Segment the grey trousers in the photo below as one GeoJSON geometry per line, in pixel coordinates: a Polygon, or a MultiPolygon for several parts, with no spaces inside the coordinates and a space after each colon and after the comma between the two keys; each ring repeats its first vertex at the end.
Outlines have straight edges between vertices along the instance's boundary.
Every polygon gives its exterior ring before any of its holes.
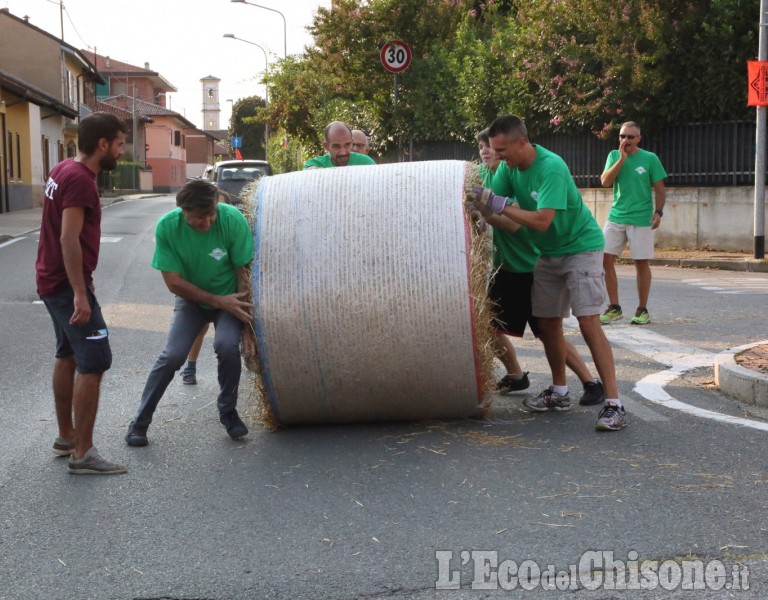
{"type": "Polygon", "coordinates": [[[162,396],[178,370],[183,366],[196,336],[207,322],[212,322],[215,328],[214,348],[218,361],[218,378],[220,389],[217,404],[220,417],[224,417],[236,410],[239,383],[241,374],[240,339],[244,323],[224,310],[206,310],[194,303],[177,296],[172,320],[165,347],[152,368],[143,391],[138,411],[129,428],[131,430],[145,431],[152,421],[153,415],[162,396]]]}

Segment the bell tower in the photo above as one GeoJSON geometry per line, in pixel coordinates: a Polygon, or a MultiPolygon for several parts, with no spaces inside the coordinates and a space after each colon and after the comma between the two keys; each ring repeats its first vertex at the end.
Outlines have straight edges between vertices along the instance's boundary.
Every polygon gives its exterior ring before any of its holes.
{"type": "Polygon", "coordinates": [[[201,79],[203,96],[202,100],[203,128],[204,131],[214,131],[220,129],[220,116],[219,91],[219,85],[220,79],[214,76],[210,75],[201,79]]]}

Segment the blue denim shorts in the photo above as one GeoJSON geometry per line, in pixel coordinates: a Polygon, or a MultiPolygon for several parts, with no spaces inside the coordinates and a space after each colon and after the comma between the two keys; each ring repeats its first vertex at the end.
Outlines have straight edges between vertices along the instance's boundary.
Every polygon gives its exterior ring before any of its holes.
{"type": "Polygon", "coordinates": [[[91,317],[88,323],[81,325],[71,325],[69,321],[74,311],[74,291],[68,287],[59,292],[41,297],[52,319],[56,338],[56,358],[62,358],[74,355],[76,370],[84,374],[100,374],[109,369],[112,362],[112,355],[108,335],[108,330],[99,305],[93,293],[87,290],[91,311],[91,317]]]}

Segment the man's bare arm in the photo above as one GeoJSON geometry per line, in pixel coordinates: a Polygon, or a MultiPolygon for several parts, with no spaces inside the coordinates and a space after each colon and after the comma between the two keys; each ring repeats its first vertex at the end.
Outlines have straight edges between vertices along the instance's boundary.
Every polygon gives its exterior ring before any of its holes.
{"type": "Polygon", "coordinates": [[[90,321],[91,309],[87,294],[85,279],[83,272],[83,259],[80,239],[85,217],[85,207],[68,207],[63,210],[60,240],[64,265],[70,285],[74,292],[74,311],[69,323],[76,325],[82,325],[90,321]]]}

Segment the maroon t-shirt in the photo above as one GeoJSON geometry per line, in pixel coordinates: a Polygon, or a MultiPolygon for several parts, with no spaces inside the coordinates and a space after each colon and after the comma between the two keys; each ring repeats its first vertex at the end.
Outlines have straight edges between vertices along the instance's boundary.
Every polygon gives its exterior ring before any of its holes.
{"type": "Polygon", "coordinates": [[[66,159],[53,168],[45,186],[45,196],[36,264],[37,278],[37,290],[39,295],[51,295],[70,285],[68,279],[64,264],[60,239],[61,235],[63,209],[71,207],[85,207],[83,227],[79,237],[82,250],[83,275],[87,286],[92,287],[92,274],[97,265],[100,245],[100,236],[101,204],[95,175],[89,168],[73,159],[66,159]]]}

